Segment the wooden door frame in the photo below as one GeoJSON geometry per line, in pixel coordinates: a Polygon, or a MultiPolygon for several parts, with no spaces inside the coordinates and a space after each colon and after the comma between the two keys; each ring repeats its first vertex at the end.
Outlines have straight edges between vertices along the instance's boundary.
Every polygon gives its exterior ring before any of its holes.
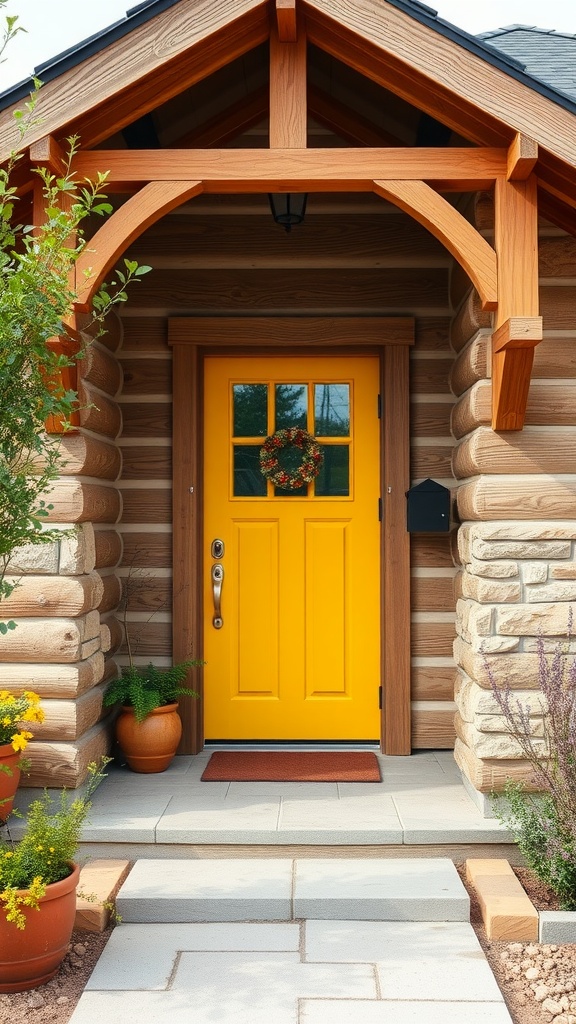
{"type": "MultiPolygon", "coordinates": [[[[406,527],[406,492],[409,486],[409,348],[414,342],[414,319],[390,317],[246,317],[193,317],[168,318],[168,341],[173,350],[173,658],[176,663],[192,656],[201,657],[203,638],[203,430],[203,359],[209,355],[279,354],[293,349],[307,354],[376,354],[380,356],[382,422],[380,471],[382,504],[381,565],[382,706],[381,727],[381,750],[388,754],[409,754],[411,749],[410,696],[410,539],[406,527]]],[[[181,707],[184,729],[180,753],[198,753],[204,746],[202,701],[186,700],[181,707]]],[[[202,695],[202,669],[193,669],[190,682],[202,695]]]]}

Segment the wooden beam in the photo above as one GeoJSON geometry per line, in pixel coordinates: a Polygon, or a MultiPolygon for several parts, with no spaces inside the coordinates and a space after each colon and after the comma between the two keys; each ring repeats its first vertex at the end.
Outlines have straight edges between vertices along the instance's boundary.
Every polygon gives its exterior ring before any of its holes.
{"type": "Polygon", "coordinates": [[[198,181],[178,182],[152,182],[145,186],[114,213],[96,233],[76,263],[76,279],[77,309],[85,311],[89,309],[92,297],[118,258],[142,231],[173,209],[202,191],[201,185],[198,181]]]}
{"type": "Polygon", "coordinates": [[[334,149],[256,149],[175,151],[100,150],[79,152],[75,160],[77,175],[92,178],[102,169],[108,170],[107,184],[110,191],[138,182],[165,181],[202,181],[206,192],[256,192],[297,190],[303,185],[307,190],[332,191],[371,191],[373,180],[424,180],[435,184],[438,189],[450,191],[474,191],[492,186],[496,178],[506,176],[507,151],[502,149],[435,149],[338,149],[336,159],[334,149]]]}
{"type": "Polygon", "coordinates": [[[434,234],[441,241],[469,275],[480,295],[483,309],[495,309],[497,304],[497,279],[496,254],[489,244],[455,208],[423,181],[374,181],[375,192],[407,212],[434,234]]]}
{"type": "Polygon", "coordinates": [[[276,24],[278,37],[281,42],[295,42],[297,38],[296,0],[276,0],[276,24]]]}
{"type": "Polygon", "coordinates": [[[502,178],[497,179],[495,187],[495,244],[498,260],[498,308],[492,346],[492,387],[493,399],[492,426],[494,430],[521,430],[524,423],[534,352],[535,338],[527,338],[525,347],[517,347],[513,325],[505,327],[510,318],[537,318],[539,310],[538,275],[538,217],[536,179],[534,173],[525,181],[507,181],[502,178]],[[504,327],[500,335],[497,330],[504,327]]]}
{"type": "Polygon", "coordinates": [[[278,29],[273,24],[270,36],[270,113],[269,142],[271,149],[306,149],[307,143],[306,49],[306,37],[303,28],[299,31],[297,41],[289,42],[280,40],[278,29]]]}
{"type": "Polygon", "coordinates": [[[493,353],[516,348],[528,348],[536,346],[543,339],[543,322],[542,317],[513,317],[504,322],[493,334],[493,353]]]}
{"type": "Polygon", "coordinates": [[[526,180],[532,172],[538,160],[538,144],[532,139],[521,133],[517,133],[508,151],[507,176],[507,180],[526,180]]]}
{"type": "Polygon", "coordinates": [[[46,136],[29,146],[29,157],[31,166],[45,166],[50,173],[60,177],[64,175],[68,168],[68,158],[66,152],[52,136],[46,136]]]}
{"type": "Polygon", "coordinates": [[[168,325],[168,345],[198,345],[207,346],[254,345],[267,347],[271,345],[282,347],[352,345],[356,342],[359,346],[374,345],[394,345],[409,346],[414,344],[414,319],[407,317],[183,317],[169,318],[168,325]]]}

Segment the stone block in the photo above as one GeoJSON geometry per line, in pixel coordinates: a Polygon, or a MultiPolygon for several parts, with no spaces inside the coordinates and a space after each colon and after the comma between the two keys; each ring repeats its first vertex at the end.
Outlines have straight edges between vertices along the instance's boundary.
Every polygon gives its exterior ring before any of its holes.
{"type": "MultiPolygon", "coordinates": [[[[465,745],[471,749],[479,759],[515,760],[522,758],[522,751],[517,741],[506,732],[499,733],[491,732],[492,733],[482,732],[472,724],[464,721],[457,712],[454,719],[457,736],[465,745]]],[[[546,750],[543,739],[534,738],[534,746],[536,751],[544,754],[546,750]]]]}
{"type": "Polygon", "coordinates": [[[555,636],[560,637],[566,634],[568,626],[568,607],[562,603],[549,603],[545,604],[527,604],[514,607],[500,607],[496,613],[496,632],[501,635],[511,635],[531,637],[544,636],[555,636]]]}
{"type": "Polygon", "coordinates": [[[563,580],[576,580],[576,562],[571,562],[571,563],[555,565],[550,566],[550,577],[554,579],[563,580]]]}
{"type": "Polygon", "coordinates": [[[466,874],[476,891],[488,939],[492,941],[509,941],[529,942],[538,940],[538,913],[521,886],[507,860],[501,859],[467,859],[466,864],[466,874]]]}
{"type": "Polygon", "coordinates": [[[76,904],[75,928],[92,932],[103,932],[109,922],[115,892],[127,876],[130,868],[130,860],[94,860],[89,862],[81,869],[76,904]]]}
{"type": "Polygon", "coordinates": [[[457,537],[457,546],[460,562],[464,565],[470,561],[472,556],[471,551],[471,532],[473,528],[471,524],[462,524],[458,530],[457,537]]]}
{"type": "MultiPolygon", "coordinates": [[[[513,689],[534,689],[539,687],[539,661],[536,653],[529,653],[525,650],[499,653],[491,653],[487,651],[475,651],[471,644],[458,637],[454,644],[454,656],[457,664],[484,689],[490,689],[489,668],[495,680],[501,684],[505,682],[513,689]]],[[[529,641],[524,640],[525,649],[529,641]]]]}
{"type": "Polygon", "coordinates": [[[533,768],[527,760],[491,759],[483,759],[477,756],[475,752],[469,748],[462,739],[457,737],[454,748],[454,760],[475,791],[486,794],[494,792],[501,792],[508,780],[522,782],[527,791],[533,792],[535,788],[532,782],[533,774],[533,768]]]}
{"type": "MultiPolygon", "coordinates": [[[[481,732],[486,733],[503,733],[507,731],[508,725],[506,718],[501,714],[487,714],[489,715],[475,714],[473,721],[474,727],[481,732]]],[[[529,720],[530,728],[530,735],[534,737],[542,737],[544,734],[544,729],[542,717],[536,717],[536,712],[535,710],[529,720]]]]}
{"type": "Polygon", "coordinates": [[[466,572],[462,576],[461,584],[463,597],[472,599],[482,604],[497,604],[518,602],[521,598],[521,587],[519,583],[513,582],[503,582],[479,577],[466,572]]]}
{"type": "Polygon", "coordinates": [[[92,523],[86,523],[69,529],[60,542],[60,552],[59,573],[63,575],[75,575],[93,571],[95,567],[96,556],[94,530],[92,523]]]}
{"type": "Polygon", "coordinates": [[[552,656],[556,654],[559,644],[563,653],[569,661],[572,656],[576,654],[576,640],[572,640],[568,641],[565,637],[560,638],[555,636],[550,638],[542,637],[527,637],[522,642],[523,650],[527,652],[538,652],[541,650],[547,656],[552,656]]]}
{"type": "Polygon", "coordinates": [[[556,602],[560,601],[565,602],[569,602],[576,601],[576,581],[560,581],[528,589],[526,595],[528,603],[556,602]]]}
{"type": "Polygon", "coordinates": [[[506,540],[490,541],[477,538],[472,544],[472,553],[475,558],[486,560],[498,560],[505,559],[528,560],[538,558],[550,559],[555,558],[570,558],[572,551],[571,541],[553,540],[506,540]]]}
{"type": "Polygon", "coordinates": [[[576,539],[576,520],[571,519],[553,521],[529,520],[520,522],[516,520],[503,520],[488,522],[479,522],[472,525],[472,539],[497,540],[569,540],[576,539]]]}
{"type": "Polygon", "coordinates": [[[493,631],[493,609],[482,606],[472,602],[469,610],[468,619],[468,630],[472,636],[485,637],[489,637],[493,631]]]}
{"type": "Polygon", "coordinates": [[[543,583],[547,582],[549,569],[547,563],[537,562],[532,563],[525,563],[522,567],[522,574],[524,583],[528,585],[543,583]]]}
{"type": "MultiPolygon", "coordinates": [[[[502,711],[496,697],[491,689],[482,688],[475,680],[462,676],[456,685],[455,699],[460,713],[464,721],[475,724],[477,728],[483,729],[478,721],[488,716],[501,718],[502,711]]],[[[511,704],[512,708],[518,700],[524,708],[528,708],[530,716],[542,717],[545,699],[539,690],[515,690],[511,704]]],[[[502,727],[497,731],[505,731],[502,727]]],[[[501,678],[506,679],[503,673],[501,678]]]]}
{"type": "Polygon", "coordinates": [[[55,541],[50,543],[35,545],[27,545],[15,548],[8,563],[6,570],[7,574],[29,574],[58,575],[59,567],[59,543],[55,541]]]}
{"type": "Polygon", "coordinates": [[[539,915],[539,940],[542,943],[557,944],[576,944],[576,912],[572,911],[541,911],[539,915]]]}
{"type": "Polygon", "coordinates": [[[466,569],[472,574],[483,578],[498,579],[507,579],[519,577],[519,569],[516,561],[484,561],[473,557],[466,565],[466,569]]]}
{"type": "Polygon", "coordinates": [[[487,655],[493,653],[504,653],[517,650],[519,648],[520,638],[516,636],[492,636],[488,637],[476,636],[472,638],[471,645],[474,652],[487,655]]]}

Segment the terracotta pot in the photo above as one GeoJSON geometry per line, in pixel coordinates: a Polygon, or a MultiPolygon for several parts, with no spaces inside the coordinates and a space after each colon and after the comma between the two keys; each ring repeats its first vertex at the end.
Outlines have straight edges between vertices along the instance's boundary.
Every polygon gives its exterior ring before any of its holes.
{"type": "Polygon", "coordinates": [[[22,991],[42,985],[54,976],[67,952],[75,920],[76,910],[76,889],[79,877],[79,866],[71,863],[71,874],[61,881],[48,885],[38,910],[25,909],[26,925],[22,931],[9,922],[0,908],[0,992],[5,993],[22,991]]]}
{"type": "Polygon", "coordinates": [[[156,708],[141,722],[136,721],[133,708],[124,706],[116,722],[116,736],[129,766],[134,771],[144,773],[162,772],[168,767],[175,755],[182,733],[182,725],[177,702],[156,708]]]}
{"type": "Polygon", "coordinates": [[[20,779],[21,772],[19,766],[21,758],[21,754],[13,749],[12,744],[2,744],[0,747],[0,765],[4,765],[8,767],[10,771],[6,772],[0,768],[0,821],[5,821],[12,810],[14,798],[20,779]]]}

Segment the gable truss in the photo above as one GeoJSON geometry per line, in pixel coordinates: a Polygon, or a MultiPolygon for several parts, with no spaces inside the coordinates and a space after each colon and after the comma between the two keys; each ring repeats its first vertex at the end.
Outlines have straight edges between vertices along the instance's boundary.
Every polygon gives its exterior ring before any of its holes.
{"type": "MultiPolygon", "coordinates": [[[[190,40],[187,78],[174,83],[173,60],[167,60],[154,84],[154,106],[270,36],[270,150],[180,149],[183,141],[189,145],[222,143],[233,134],[235,115],[190,135],[171,150],[81,150],[75,170],[89,178],[103,166],[109,168],[109,191],[139,190],[94,236],[93,273],[87,284],[83,276],[89,256],[83,256],[77,267],[82,301],[84,305],[117,257],[138,234],[169,210],[200,192],[343,191],[376,191],[425,225],[460,262],[479,291],[484,309],[496,310],[493,374],[493,427],[499,430],[522,428],[534,346],[542,335],[537,303],[536,236],[537,215],[535,166],[539,156],[536,141],[500,122],[494,111],[452,93],[444,83],[430,84],[431,67],[428,77],[407,70],[405,47],[412,47],[414,65],[426,57],[404,31],[415,23],[393,7],[387,15],[387,59],[383,61],[382,27],[373,16],[360,20],[344,0],[337,5],[318,0],[277,0],[272,7],[247,0],[228,0],[238,34],[226,50],[222,26],[195,25],[195,41],[190,40]],[[336,127],[338,113],[306,83],[306,39],[434,116],[442,109],[442,120],[458,130],[466,116],[466,134],[485,146],[471,149],[409,149],[366,146],[354,149],[323,150],[306,148],[306,107],[336,127]],[[495,249],[440,195],[440,191],[471,191],[496,187],[496,229],[495,249]]],[[[82,137],[93,145],[112,130],[103,105],[79,114],[82,137]]],[[[240,126],[256,122],[263,112],[263,94],[237,109],[240,126]]],[[[54,142],[31,147],[32,162],[54,162],[54,142]]],[[[129,86],[120,98],[115,97],[115,130],[126,123],[129,86]]],[[[130,120],[152,108],[146,88],[130,111],[130,120]]],[[[182,0],[182,11],[207,7],[201,0],[182,0]]],[[[416,35],[438,36],[416,24],[416,35]]],[[[564,172],[554,168],[558,193],[564,172]]],[[[344,134],[352,132],[351,118],[344,118],[344,134]]]]}

